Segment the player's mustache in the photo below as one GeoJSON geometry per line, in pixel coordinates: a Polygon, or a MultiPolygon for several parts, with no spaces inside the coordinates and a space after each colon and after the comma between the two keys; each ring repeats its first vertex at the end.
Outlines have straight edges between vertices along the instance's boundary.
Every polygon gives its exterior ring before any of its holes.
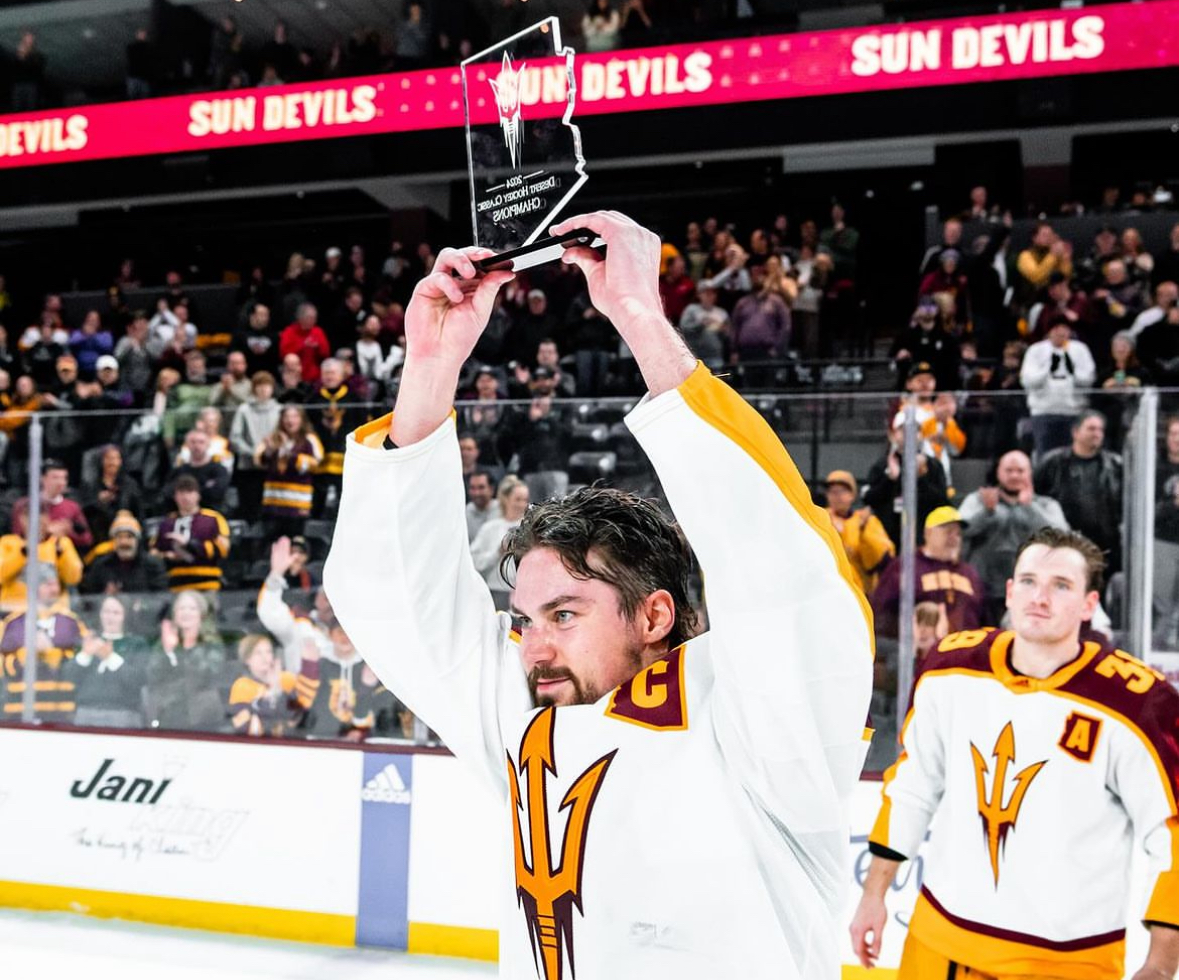
{"type": "Polygon", "coordinates": [[[529,674],[529,683],[534,687],[539,681],[546,680],[559,680],[564,679],[575,680],[574,675],[566,668],[536,666],[529,674]]]}

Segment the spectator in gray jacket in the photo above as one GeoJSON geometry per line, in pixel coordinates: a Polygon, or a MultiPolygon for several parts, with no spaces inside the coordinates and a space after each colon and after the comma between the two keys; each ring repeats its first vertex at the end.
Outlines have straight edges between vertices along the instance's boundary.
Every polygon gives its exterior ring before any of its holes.
{"type": "Polygon", "coordinates": [[[152,359],[145,346],[148,333],[148,319],[146,311],[136,310],[126,329],[126,334],[117,343],[114,350],[114,356],[118,363],[119,370],[118,375],[119,379],[133,394],[135,407],[143,407],[149,400],[146,393],[150,391],[153,374],[152,359]]]}
{"type": "Polygon", "coordinates": [[[725,344],[730,325],[730,315],[719,305],[717,288],[708,280],[699,284],[697,301],[688,305],[680,318],[679,327],[692,352],[714,372],[722,369],[725,361],[725,344]]]}
{"type": "Polygon", "coordinates": [[[967,560],[977,569],[985,584],[989,607],[987,622],[999,623],[1004,615],[1006,583],[1012,574],[1017,553],[1028,536],[1045,526],[1068,530],[1068,522],[1059,503],[1054,498],[1034,493],[1031,461],[1025,453],[1017,450],[1004,454],[997,462],[994,486],[985,486],[969,494],[958,508],[965,523],[963,534],[967,560]]]}
{"type": "Polygon", "coordinates": [[[259,517],[262,487],[266,473],[255,461],[255,451],[278,426],[282,406],[274,397],[276,383],[273,375],[265,371],[257,371],[251,378],[252,395],[248,401],[237,408],[231,424],[229,438],[230,446],[237,459],[236,483],[239,491],[238,513],[243,519],[252,520],[259,517]]]}

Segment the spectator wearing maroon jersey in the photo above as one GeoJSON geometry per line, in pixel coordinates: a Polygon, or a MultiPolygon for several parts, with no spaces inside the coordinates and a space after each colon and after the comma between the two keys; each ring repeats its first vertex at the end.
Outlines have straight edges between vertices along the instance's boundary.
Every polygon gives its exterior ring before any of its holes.
{"type": "Polygon", "coordinates": [[[663,303],[665,315],[673,323],[678,323],[688,305],[695,299],[696,285],[687,274],[687,267],[684,258],[677,254],[668,259],[667,269],[659,283],[660,296],[663,303]]]}
{"type": "Polygon", "coordinates": [[[1043,301],[1033,305],[1029,311],[1028,318],[1029,332],[1037,339],[1043,339],[1055,323],[1061,320],[1066,321],[1074,331],[1083,332],[1083,322],[1086,318],[1087,310],[1087,299],[1083,293],[1075,293],[1072,289],[1068,277],[1058,271],[1050,274],[1043,301]]]}
{"type": "MultiPolygon", "coordinates": [[[[984,584],[977,570],[970,564],[961,560],[963,519],[955,507],[941,506],[932,511],[925,520],[925,541],[915,556],[915,603],[929,602],[944,606],[950,632],[980,628],[984,623],[986,596],[984,584]]],[[[898,634],[901,561],[894,561],[885,567],[871,599],[878,634],[895,638],[898,634]]]]}
{"type": "Polygon", "coordinates": [[[960,251],[953,248],[946,248],[940,253],[938,266],[922,278],[918,296],[934,296],[944,294],[952,298],[954,311],[954,318],[959,327],[964,327],[968,318],[968,288],[967,277],[962,267],[960,251]]]}
{"type": "MultiPolygon", "coordinates": [[[[80,554],[85,554],[95,542],[86,517],[80,504],[69,496],[69,471],[63,462],[51,459],[42,464],[41,489],[41,518],[43,534],[47,527],[50,534],[68,537],[80,554]]],[[[23,496],[14,503],[12,513],[12,525],[15,533],[27,538],[29,499],[23,496]]]]}
{"type": "Polygon", "coordinates": [[[166,564],[170,591],[177,592],[187,590],[220,591],[222,584],[222,564],[229,554],[230,532],[224,517],[216,511],[201,507],[200,485],[193,475],[183,474],[176,479],[173,491],[176,510],[162,521],[151,542],[151,553],[162,558],[166,564]]]}

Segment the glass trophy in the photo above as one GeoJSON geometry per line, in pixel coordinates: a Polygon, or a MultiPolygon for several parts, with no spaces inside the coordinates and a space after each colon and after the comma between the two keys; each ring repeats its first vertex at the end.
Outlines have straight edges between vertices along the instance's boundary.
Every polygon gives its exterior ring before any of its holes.
{"type": "Polygon", "coordinates": [[[579,128],[571,122],[577,96],[573,49],[562,46],[559,23],[553,16],[461,62],[461,68],[468,151],[474,244],[498,253],[478,264],[484,269],[523,270],[558,259],[565,248],[573,244],[601,244],[590,231],[576,231],[556,239],[546,234],[587,181],[579,128]]]}

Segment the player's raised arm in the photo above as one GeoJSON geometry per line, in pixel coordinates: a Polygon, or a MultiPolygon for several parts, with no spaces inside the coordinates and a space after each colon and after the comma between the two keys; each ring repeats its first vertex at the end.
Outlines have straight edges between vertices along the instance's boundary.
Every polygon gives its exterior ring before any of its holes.
{"type": "Polygon", "coordinates": [[[439,254],[432,272],[418,283],[405,314],[406,356],[389,434],[395,446],[404,448],[421,441],[435,432],[451,414],[461,366],[471,354],[490,317],[498,289],[515,276],[509,272],[493,272],[480,279],[473,261],[493,254],[482,249],[444,250],[439,254]]]}
{"type": "Polygon", "coordinates": [[[662,312],[657,292],[659,239],[620,214],[603,212],[570,219],[554,228],[554,234],[581,227],[594,231],[607,245],[606,257],[591,249],[571,248],[565,257],[584,271],[594,305],[612,320],[635,356],[651,394],[627,421],[655,467],[674,512],[702,565],[712,637],[724,637],[724,647],[715,651],[716,691],[714,721],[721,748],[741,780],[777,815],[788,813],[798,829],[829,827],[841,820],[840,805],[859,776],[872,672],[871,613],[827,514],[811,502],[809,491],[776,434],[740,396],[697,364],[662,312]]]}
{"type": "Polygon", "coordinates": [[[554,236],[582,228],[592,231],[606,243],[608,259],[595,249],[575,247],[566,250],[562,261],[578,266],[584,274],[593,306],[607,317],[627,342],[640,368],[650,396],[654,398],[683,384],[695,371],[698,363],[679,334],[664,315],[659,290],[660,239],[657,235],[618,212],[600,212],[568,219],[552,228],[554,236]]]}
{"type": "MultiPolygon", "coordinates": [[[[503,762],[487,733],[494,724],[494,702],[485,702],[488,674],[501,668],[500,649],[508,620],[497,616],[483,579],[473,567],[467,541],[461,463],[453,417],[453,401],[459,373],[490,316],[496,292],[512,273],[496,272],[480,278],[471,260],[491,253],[472,249],[460,251],[441,251],[432,274],[418,284],[406,312],[406,357],[395,413],[362,427],[349,437],[339,517],[323,580],[337,617],[363,657],[390,690],[435,729],[457,755],[487,762],[497,773],[503,762]]],[[[518,688],[522,705],[528,697],[517,659],[509,658],[502,683],[518,688]]]]}

